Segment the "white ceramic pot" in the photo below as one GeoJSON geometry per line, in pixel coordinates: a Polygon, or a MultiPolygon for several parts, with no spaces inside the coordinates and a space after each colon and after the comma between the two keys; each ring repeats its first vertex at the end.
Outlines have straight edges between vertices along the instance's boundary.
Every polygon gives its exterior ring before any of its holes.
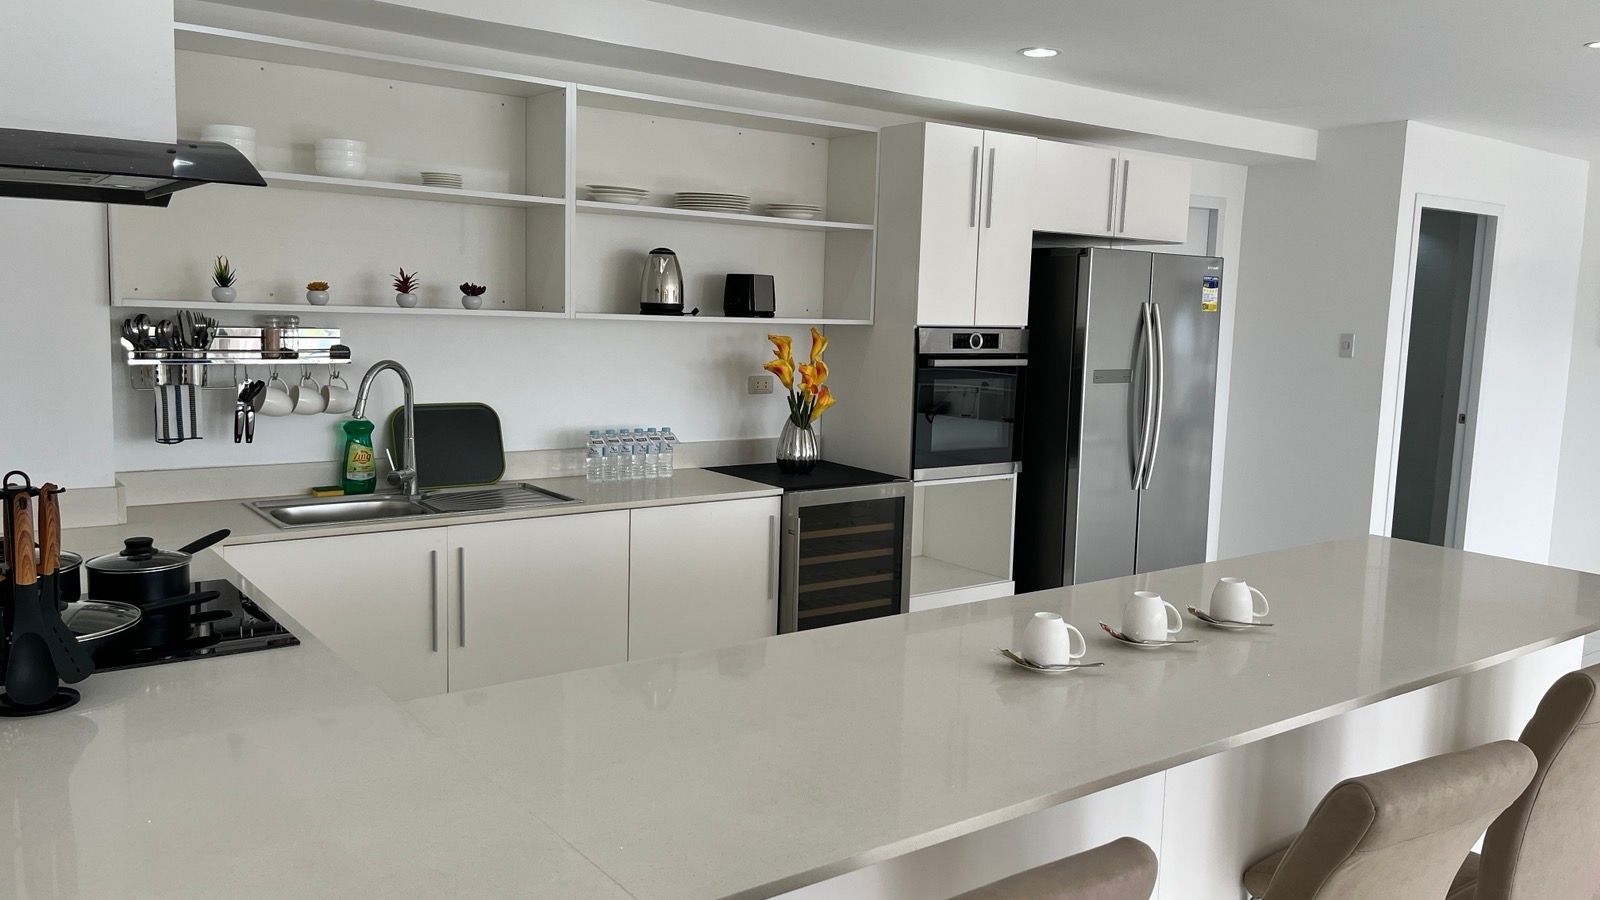
{"type": "Polygon", "coordinates": [[[316,161],[315,166],[317,174],[332,177],[360,178],[365,176],[367,170],[364,156],[360,158],[332,158],[319,156],[316,161]]]}
{"type": "Polygon", "coordinates": [[[214,286],[211,290],[211,296],[215,302],[224,303],[231,303],[235,301],[237,294],[236,289],[232,287],[214,286]]]}
{"type": "Polygon", "coordinates": [[[367,149],[367,143],[360,140],[336,138],[326,138],[315,141],[316,154],[320,156],[354,152],[364,155],[367,149]]]}
{"type": "Polygon", "coordinates": [[[483,301],[482,295],[470,295],[462,294],[461,301],[463,308],[470,310],[477,310],[481,308],[483,301]]]}
{"type": "Polygon", "coordinates": [[[416,294],[412,293],[395,293],[395,300],[398,305],[403,308],[415,308],[418,304],[418,298],[416,294]]]}
{"type": "Polygon", "coordinates": [[[323,306],[328,304],[330,299],[328,291],[308,290],[306,293],[306,298],[309,304],[316,306],[323,306]]]}

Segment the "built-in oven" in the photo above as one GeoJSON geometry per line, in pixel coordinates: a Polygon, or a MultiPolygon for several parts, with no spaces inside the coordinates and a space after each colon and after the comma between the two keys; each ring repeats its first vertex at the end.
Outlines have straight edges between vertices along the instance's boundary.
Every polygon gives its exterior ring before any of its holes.
{"type": "Polygon", "coordinates": [[[1019,471],[1022,420],[1021,415],[1027,363],[1027,331],[1020,328],[920,328],[917,332],[917,346],[913,434],[913,475],[916,480],[1003,474],[1019,471]]]}

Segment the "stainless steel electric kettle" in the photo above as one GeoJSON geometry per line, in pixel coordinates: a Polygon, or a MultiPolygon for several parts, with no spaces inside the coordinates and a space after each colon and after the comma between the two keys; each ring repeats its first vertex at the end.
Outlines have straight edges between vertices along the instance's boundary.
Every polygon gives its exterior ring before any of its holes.
{"type": "MultiPolygon", "coordinates": [[[[642,314],[653,315],[684,315],[685,299],[682,275],[676,254],[668,248],[655,248],[649,252],[641,282],[640,309],[642,314]]],[[[688,315],[696,315],[700,311],[696,308],[688,315]]]]}

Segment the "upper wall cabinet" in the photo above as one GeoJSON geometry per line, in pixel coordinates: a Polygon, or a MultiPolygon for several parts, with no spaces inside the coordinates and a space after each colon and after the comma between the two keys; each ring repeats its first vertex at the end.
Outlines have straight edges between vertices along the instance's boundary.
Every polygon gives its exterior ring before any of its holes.
{"type": "Polygon", "coordinates": [[[1050,141],[1038,141],[1032,227],[1037,231],[1159,242],[1183,242],[1186,238],[1190,193],[1191,168],[1188,162],[1163,156],[1050,141]]]}
{"type": "Polygon", "coordinates": [[[1034,213],[1035,138],[929,123],[918,123],[886,129],[881,136],[879,275],[879,300],[886,304],[913,304],[918,325],[1020,326],[1026,324],[1029,260],[1034,213]]]}

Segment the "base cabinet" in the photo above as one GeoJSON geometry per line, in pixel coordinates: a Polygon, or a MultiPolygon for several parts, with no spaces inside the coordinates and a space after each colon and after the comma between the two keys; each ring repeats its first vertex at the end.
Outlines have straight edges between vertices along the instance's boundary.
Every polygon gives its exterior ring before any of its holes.
{"type": "Polygon", "coordinates": [[[624,661],[628,658],[629,586],[629,512],[617,511],[449,527],[449,690],[455,691],[624,661]]]}
{"type": "Polygon", "coordinates": [[[781,500],[775,497],[633,510],[630,572],[631,596],[628,623],[628,659],[637,659],[724,645],[776,634],[778,542],[781,500]]]}
{"type": "Polygon", "coordinates": [[[444,693],[449,685],[444,594],[447,559],[446,529],[400,531],[232,546],[226,549],[226,560],[341,658],[392,697],[401,701],[444,693]]]}

